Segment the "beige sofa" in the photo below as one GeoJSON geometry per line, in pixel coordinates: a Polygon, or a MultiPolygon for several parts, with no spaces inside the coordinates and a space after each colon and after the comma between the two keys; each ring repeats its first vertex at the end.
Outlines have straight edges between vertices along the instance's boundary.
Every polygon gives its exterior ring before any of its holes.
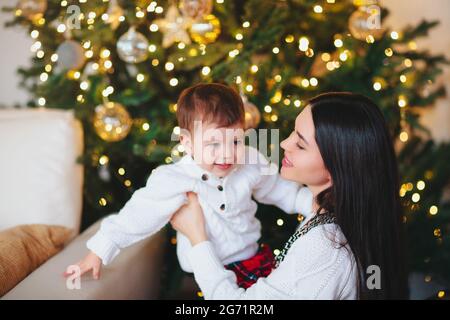
{"type": "MultiPolygon", "coordinates": [[[[60,225],[68,227],[78,233],[81,219],[83,168],[74,161],[82,151],[82,132],[80,124],[75,120],[72,111],[39,109],[41,110],[0,110],[0,149],[4,153],[0,160],[0,192],[2,199],[0,206],[0,231],[17,225],[34,223],[60,225]]],[[[82,258],[87,253],[86,242],[99,228],[100,220],[81,234],[75,236],[63,250],[48,260],[18,284],[0,299],[157,299],[159,295],[162,261],[167,242],[165,229],[151,237],[123,250],[111,264],[103,268],[100,280],[94,280],[91,274],[83,275],[79,288],[71,289],[63,275],[66,267],[82,258]]]]}

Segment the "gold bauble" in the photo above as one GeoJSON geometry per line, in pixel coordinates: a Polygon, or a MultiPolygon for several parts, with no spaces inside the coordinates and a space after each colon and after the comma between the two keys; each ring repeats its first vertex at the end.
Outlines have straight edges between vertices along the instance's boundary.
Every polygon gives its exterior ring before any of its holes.
{"type": "Polygon", "coordinates": [[[119,103],[113,102],[106,102],[106,103],[99,105],[95,108],[95,114],[93,122],[94,127],[97,134],[104,140],[110,142],[114,142],[119,141],[125,138],[128,134],[132,126],[132,120],[129,114],[123,105],[119,103]]]}
{"type": "Polygon", "coordinates": [[[120,58],[124,61],[128,63],[138,63],[143,61],[147,59],[148,55],[148,48],[149,44],[148,41],[144,35],[136,30],[135,27],[130,27],[130,29],[118,39],[117,44],[117,52],[120,58]]]}
{"type": "Polygon", "coordinates": [[[245,121],[245,130],[252,128],[257,128],[259,124],[261,119],[261,115],[259,110],[254,104],[249,101],[245,95],[242,95],[243,105],[244,103],[245,121]]]}
{"type": "Polygon", "coordinates": [[[363,6],[378,5],[378,0],[353,0],[353,4],[358,7],[363,6]]]}
{"type": "Polygon", "coordinates": [[[60,44],[57,48],[56,53],[58,57],[57,64],[60,69],[65,70],[71,70],[80,69],[84,65],[86,58],[84,53],[84,49],[82,48],[81,44],[73,40],[66,40],[60,44]]]}
{"type": "Polygon", "coordinates": [[[215,15],[210,14],[205,16],[201,19],[193,23],[189,29],[191,37],[196,43],[202,44],[206,45],[215,41],[219,35],[221,31],[220,21],[215,15]]]}
{"type": "Polygon", "coordinates": [[[379,7],[369,6],[363,6],[354,12],[350,17],[348,26],[352,36],[359,40],[365,41],[369,36],[373,36],[375,39],[379,39],[382,35],[384,31],[381,25],[381,21],[379,16],[380,12],[372,12],[372,10],[379,10],[379,7]]]}
{"type": "Polygon", "coordinates": [[[20,10],[20,15],[32,21],[35,21],[43,17],[43,15],[47,8],[47,0],[20,0],[17,5],[17,10],[20,10]]]}
{"type": "Polygon", "coordinates": [[[213,8],[212,0],[181,0],[179,6],[180,9],[183,15],[184,16],[194,20],[198,20],[212,12],[212,6],[213,8]]]}

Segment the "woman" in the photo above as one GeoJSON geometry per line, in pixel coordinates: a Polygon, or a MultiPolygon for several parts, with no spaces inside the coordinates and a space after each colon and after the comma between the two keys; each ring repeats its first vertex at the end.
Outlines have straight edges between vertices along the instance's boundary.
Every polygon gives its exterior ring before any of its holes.
{"type": "Polygon", "coordinates": [[[399,187],[396,159],[390,136],[384,119],[378,107],[366,97],[350,93],[328,93],[313,98],[296,119],[294,132],[280,144],[284,151],[281,172],[283,178],[307,185],[314,195],[313,211],[288,242],[281,255],[277,257],[277,266],[268,277],[260,279],[247,290],[237,287],[234,273],[224,269],[215,255],[214,248],[207,238],[204,226],[202,210],[193,194],[189,194],[189,203],[176,214],[171,222],[174,227],[189,238],[193,246],[189,255],[196,279],[206,299],[402,299],[407,297],[406,273],[403,259],[401,213],[398,191],[399,187]]]}

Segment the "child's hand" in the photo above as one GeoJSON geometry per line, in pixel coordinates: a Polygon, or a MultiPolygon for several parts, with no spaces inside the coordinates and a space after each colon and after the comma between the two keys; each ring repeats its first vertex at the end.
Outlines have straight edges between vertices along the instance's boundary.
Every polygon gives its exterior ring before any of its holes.
{"type": "MultiPolygon", "coordinates": [[[[80,269],[80,273],[79,275],[80,277],[87,272],[91,270],[93,271],[93,278],[97,280],[98,279],[100,278],[100,274],[102,262],[101,258],[97,256],[94,252],[90,251],[90,253],[83,258],[83,259],[74,265],[78,266],[80,269]]],[[[66,271],[65,270],[64,275],[66,277],[72,274],[66,271]]]]}

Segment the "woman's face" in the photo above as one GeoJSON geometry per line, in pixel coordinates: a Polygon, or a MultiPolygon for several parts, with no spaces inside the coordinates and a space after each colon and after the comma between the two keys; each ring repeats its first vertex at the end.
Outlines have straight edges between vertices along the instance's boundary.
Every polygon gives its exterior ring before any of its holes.
{"type": "Polygon", "coordinates": [[[329,173],[325,166],[318,147],[315,140],[315,129],[310,105],[308,105],[297,117],[295,121],[295,128],[288,138],[281,142],[281,147],[284,151],[284,157],[282,161],[281,174],[283,178],[307,185],[312,191],[315,194],[331,186],[331,178],[329,173]]]}

